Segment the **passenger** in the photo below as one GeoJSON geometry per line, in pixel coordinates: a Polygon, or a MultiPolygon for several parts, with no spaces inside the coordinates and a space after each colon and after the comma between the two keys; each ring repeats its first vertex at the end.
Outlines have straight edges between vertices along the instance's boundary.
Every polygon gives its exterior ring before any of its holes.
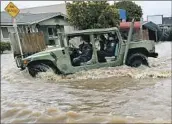
{"type": "Polygon", "coordinates": [[[106,47],[104,51],[98,51],[97,53],[98,57],[98,61],[101,62],[106,62],[106,61],[105,57],[109,57],[114,56],[115,49],[115,45],[117,41],[116,41],[112,35],[110,35],[109,40],[107,42],[106,47]]]}
{"type": "Polygon", "coordinates": [[[106,40],[107,39],[103,36],[105,35],[100,35],[100,51],[104,51],[106,40]]]}
{"type": "Polygon", "coordinates": [[[80,64],[80,63],[89,61],[92,57],[92,53],[93,49],[92,51],[92,45],[90,43],[89,37],[85,36],[83,37],[82,38],[83,43],[79,45],[79,48],[80,52],[79,56],[73,59],[73,65],[75,66],[79,66],[80,64]]]}

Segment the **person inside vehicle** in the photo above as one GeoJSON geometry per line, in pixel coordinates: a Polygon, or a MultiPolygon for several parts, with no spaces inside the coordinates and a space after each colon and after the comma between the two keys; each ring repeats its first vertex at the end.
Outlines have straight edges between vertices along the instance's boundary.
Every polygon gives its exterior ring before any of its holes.
{"type": "Polygon", "coordinates": [[[100,42],[99,40],[100,44],[100,51],[104,51],[106,40],[105,36],[103,34],[101,35],[100,36],[100,42]]]}
{"type": "Polygon", "coordinates": [[[109,57],[114,56],[115,49],[117,41],[117,39],[112,35],[114,34],[109,34],[109,37],[106,44],[106,48],[103,50],[98,51],[97,53],[98,57],[98,61],[101,62],[106,62],[106,61],[105,57],[109,57]]]}
{"type": "Polygon", "coordinates": [[[81,39],[82,42],[83,40],[83,43],[79,45],[79,56],[73,59],[73,65],[75,66],[79,66],[82,62],[86,62],[90,60],[92,57],[92,50],[93,52],[92,48],[92,44],[91,46],[89,36],[82,36],[81,39]]]}

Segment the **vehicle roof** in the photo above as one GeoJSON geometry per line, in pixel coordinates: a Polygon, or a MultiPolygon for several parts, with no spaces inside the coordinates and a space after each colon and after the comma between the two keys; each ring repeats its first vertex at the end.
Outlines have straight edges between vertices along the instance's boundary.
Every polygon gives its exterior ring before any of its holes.
{"type": "Polygon", "coordinates": [[[80,30],[77,31],[67,32],[66,35],[71,35],[84,34],[89,34],[103,32],[105,32],[117,30],[119,29],[116,27],[111,27],[113,28],[108,28],[94,29],[80,30]]]}

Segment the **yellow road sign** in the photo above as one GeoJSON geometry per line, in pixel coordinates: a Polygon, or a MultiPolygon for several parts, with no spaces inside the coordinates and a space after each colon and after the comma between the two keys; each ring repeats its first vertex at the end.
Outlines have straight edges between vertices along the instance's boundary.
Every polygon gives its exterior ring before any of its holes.
{"type": "Polygon", "coordinates": [[[5,10],[10,16],[15,17],[17,16],[20,11],[11,1],[6,7],[5,10]]]}

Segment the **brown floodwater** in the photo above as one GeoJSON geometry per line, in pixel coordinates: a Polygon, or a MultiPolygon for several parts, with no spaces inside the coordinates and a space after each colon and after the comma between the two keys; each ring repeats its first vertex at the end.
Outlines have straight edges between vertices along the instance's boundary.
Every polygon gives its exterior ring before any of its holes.
{"type": "Polygon", "coordinates": [[[139,68],[132,68],[124,66],[97,69],[79,72],[75,74],[69,75],[64,77],[54,74],[50,71],[45,73],[40,73],[37,78],[33,78],[28,74],[27,70],[21,71],[16,67],[12,54],[2,54],[1,57],[1,123],[30,123],[45,122],[60,123],[65,122],[74,123],[91,122],[106,123],[121,122],[125,123],[136,122],[171,122],[171,59],[171,42],[166,42],[164,43],[160,43],[156,45],[156,49],[159,54],[159,58],[150,58],[149,61],[151,68],[145,67],[143,66],[139,68]]]}

